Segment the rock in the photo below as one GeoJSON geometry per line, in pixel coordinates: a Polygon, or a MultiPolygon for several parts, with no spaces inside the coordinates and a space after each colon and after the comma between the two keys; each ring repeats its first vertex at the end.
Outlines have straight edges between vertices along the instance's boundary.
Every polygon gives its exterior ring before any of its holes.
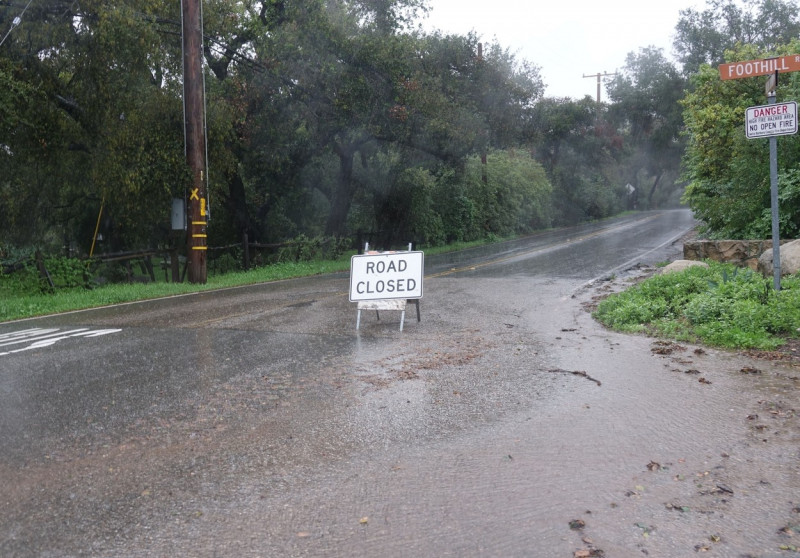
{"type": "MultiPolygon", "coordinates": [[[[800,271],[800,240],[795,240],[781,245],[780,250],[780,258],[781,276],[793,275],[800,271]]],[[[771,248],[763,252],[759,258],[758,265],[758,270],[766,276],[773,276],[773,252],[771,248]]]]}
{"type": "Polygon", "coordinates": [[[684,243],[683,250],[684,259],[691,260],[710,260],[731,263],[740,267],[748,267],[754,270],[757,268],[759,255],[771,245],[771,241],[763,240],[696,240],[684,243]]]}
{"type": "Polygon", "coordinates": [[[663,274],[674,272],[678,272],[683,271],[691,267],[699,266],[708,268],[709,266],[705,262],[690,260],[675,260],[660,270],[660,273],[663,274]]]}

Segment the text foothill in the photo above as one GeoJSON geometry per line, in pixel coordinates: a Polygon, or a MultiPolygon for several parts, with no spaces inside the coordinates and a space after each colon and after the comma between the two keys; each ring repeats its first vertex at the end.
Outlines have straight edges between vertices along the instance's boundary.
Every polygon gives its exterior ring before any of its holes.
{"type": "Polygon", "coordinates": [[[737,79],[767,75],[768,74],[800,71],[800,55],[790,55],[781,57],[757,60],[729,63],[723,64],[719,66],[720,78],[724,80],[737,79]]]}

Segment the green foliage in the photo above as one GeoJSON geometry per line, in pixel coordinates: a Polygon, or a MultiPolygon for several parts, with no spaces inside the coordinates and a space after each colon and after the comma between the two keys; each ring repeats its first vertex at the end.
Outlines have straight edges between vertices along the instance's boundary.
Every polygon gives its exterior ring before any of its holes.
{"type": "MultiPolygon", "coordinates": [[[[779,221],[782,238],[800,238],[800,222],[797,218],[800,214],[800,168],[790,168],[786,170],[779,169],[778,182],[779,221]]],[[[771,207],[764,207],[760,215],[753,222],[748,230],[749,236],[753,238],[771,238],[772,216],[771,207]]]]}
{"type": "Polygon", "coordinates": [[[783,337],[796,337],[800,331],[800,281],[796,277],[785,280],[781,292],[772,290],[770,281],[749,270],[739,270],[728,264],[712,263],[709,268],[694,267],[682,272],[654,276],[624,292],[610,296],[599,304],[594,316],[607,326],[627,332],[643,331],[685,339],[698,340],[707,344],[731,348],[771,349],[781,345],[783,337]]]}
{"type": "Polygon", "coordinates": [[[78,259],[59,256],[46,257],[41,260],[48,275],[43,277],[39,270],[33,255],[29,253],[23,256],[2,261],[0,271],[0,295],[36,294],[48,292],[55,290],[67,290],[79,288],[91,288],[94,284],[91,279],[91,274],[86,263],[78,259]],[[52,289],[49,282],[53,283],[52,289]]]}
{"type": "Polygon", "coordinates": [[[551,226],[552,215],[551,196],[553,191],[542,167],[528,153],[509,151],[493,151],[487,154],[485,166],[479,157],[472,157],[467,162],[464,179],[466,186],[465,192],[475,209],[473,217],[483,234],[494,234],[500,237],[526,233],[551,226]]]}
{"type": "MultiPolygon", "coordinates": [[[[683,199],[704,224],[706,234],[718,238],[762,238],[771,236],[771,221],[768,140],[747,140],[743,125],[743,115],[747,107],[764,104],[763,78],[756,78],[721,81],[717,69],[703,66],[693,79],[694,90],[688,94],[683,102],[688,144],[684,159],[685,177],[688,183],[683,199]]],[[[797,224],[800,220],[800,198],[798,194],[800,140],[795,135],[779,138],[779,177],[781,237],[792,237],[800,231],[797,224]]],[[[800,44],[795,41],[767,53],[748,45],[729,52],[729,60],[757,59],[797,52],[800,44]]],[[[792,73],[790,78],[783,80],[778,89],[779,98],[797,98],[800,93],[800,82],[792,73]]]]}
{"type": "MultiPolygon", "coordinates": [[[[529,232],[542,227],[604,217],[626,207],[626,173],[619,166],[627,124],[609,117],[607,107],[588,98],[578,101],[542,99],[544,87],[538,66],[517,57],[496,41],[483,42],[477,34],[425,33],[414,27],[415,18],[426,10],[422,0],[360,0],[353,2],[227,2],[212,0],[204,4],[204,55],[210,223],[207,236],[211,247],[238,242],[245,231],[254,242],[276,243],[295,238],[346,237],[358,230],[388,230],[390,238],[410,238],[428,245],[529,232]],[[482,154],[489,156],[486,170],[477,162],[482,154]]],[[[179,3],[156,0],[122,0],[113,3],[83,2],[69,8],[46,6],[31,12],[7,40],[0,55],[0,165],[4,170],[0,182],[0,236],[21,246],[37,245],[55,252],[66,242],[85,255],[91,247],[98,216],[104,251],[163,247],[169,243],[168,217],[171,197],[188,197],[188,172],[184,161],[179,3]]],[[[9,21],[17,7],[0,5],[0,21],[9,21]]],[[[222,269],[233,269],[237,256],[216,262],[222,269]]],[[[305,259],[302,250],[280,256],[288,260],[305,259]]],[[[646,80],[638,80],[628,92],[633,99],[646,80]]],[[[637,114],[644,120],[653,103],[637,114]]],[[[668,128],[659,119],[653,132],[668,128]]]]}
{"type": "Polygon", "coordinates": [[[502,238],[551,226],[552,188],[541,165],[526,151],[506,150],[491,150],[486,157],[486,164],[477,156],[469,157],[460,173],[440,166],[436,172],[424,166],[408,167],[406,159],[397,153],[381,153],[373,156],[373,164],[356,172],[358,179],[375,184],[371,192],[363,192],[356,196],[355,212],[349,223],[350,227],[362,230],[381,231],[379,243],[389,246],[411,241],[427,246],[441,245],[447,242],[477,240],[492,235],[502,238]],[[374,214],[369,213],[369,206],[375,207],[374,214]]]}
{"type": "Polygon", "coordinates": [[[577,102],[570,99],[544,99],[532,108],[530,135],[539,145],[535,150],[535,156],[545,170],[552,185],[552,205],[551,222],[555,225],[568,225],[588,220],[610,216],[625,208],[627,194],[624,189],[624,183],[619,176],[617,158],[622,150],[622,138],[606,121],[605,110],[589,97],[577,102]]]}
{"type": "Polygon", "coordinates": [[[636,300],[629,298],[624,300],[620,299],[613,304],[603,301],[597,311],[595,316],[606,325],[613,328],[628,332],[636,332],[643,331],[646,325],[662,318],[668,313],[668,305],[663,298],[636,300]]]}
{"type": "Polygon", "coordinates": [[[683,125],[682,110],[680,104],[687,82],[660,49],[649,47],[628,55],[625,66],[608,86],[608,94],[613,103],[609,109],[610,117],[616,123],[618,128],[625,130],[625,155],[622,162],[624,180],[635,189],[632,194],[630,207],[653,208],[670,201],[675,190],[679,188],[677,182],[680,172],[680,159],[684,149],[681,133],[683,125]]]}
{"type": "MultiPolygon", "coordinates": [[[[182,192],[185,178],[180,92],[165,76],[177,76],[180,70],[179,41],[164,41],[154,14],[160,15],[163,22],[174,21],[175,12],[159,0],[113,3],[83,2],[65,10],[49,5],[27,13],[20,27],[10,34],[0,55],[0,80],[10,86],[0,105],[11,106],[13,117],[0,116],[0,129],[17,123],[15,134],[3,134],[1,154],[4,175],[0,180],[0,207],[4,213],[0,234],[22,245],[53,247],[63,243],[64,236],[88,253],[97,214],[102,203],[105,208],[101,230],[112,248],[145,246],[158,240],[154,230],[166,221],[169,198],[182,192]]],[[[0,7],[0,20],[9,21],[16,7],[0,7]]]]}
{"type": "Polygon", "coordinates": [[[787,43],[800,34],[800,19],[796,2],[781,0],[710,0],[702,11],[695,8],[688,8],[680,12],[681,17],[677,24],[674,42],[675,50],[687,76],[695,72],[703,65],[716,66],[725,61],[725,53],[738,45],[751,44],[765,50],[771,50],[776,44],[787,43]]]}
{"type": "Polygon", "coordinates": [[[279,249],[276,255],[270,259],[270,263],[310,262],[314,261],[333,260],[337,260],[344,252],[348,247],[349,241],[346,239],[340,239],[332,237],[325,238],[320,236],[311,238],[301,234],[288,243],[288,245],[279,249]]]}
{"type": "Polygon", "coordinates": [[[419,168],[407,168],[391,174],[395,177],[391,181],[390,190],[383,199],[383,206],[377,212],[385,218],[377,227],[381,230],[391,229],[390,237],[398,240],[414,241],[427,245],[437,245],[445,242],[442,217],[436,211],[433,200],[437,184],[436,178],[427,169],[419,168]]]}
{"type": "Polygon", "coordinates": [[[434,206],[442,221],[444,241],[448,243],[477,241],[483,237],[477,218],[478,211],[475,203],[468,195],[460,178],[456,176],[455,171],[448,169],[437,175],[437,186],[432,195],[434,206]]]}
{"type": "Polygon", "coordinates": [[[213,275],[224,274],[232,272],[242,271],[243,267],[241,248],[237,248],[233,253],[227,251],[220,255],[209,260],[208,265],[208,271],[209,275],[213,275]]]}
{"type": "Polygon", "coordinates": [[[612,296],[600,303],[595,316],[606,325],[628,331],[643,330],[649,324],[658,320],[667,319],[672,320],[681,316],[684,306],[692,297],[708,288],[707,276],[698,268],[690,268],[686,273],[657,275],[619,295],[612,296]]]}
{"type": "Polygon", "coordinates": [[[0,273],[0,298],[11,296],[18,294],[34,294],[42,292],[44,285],[41,280],[35,267],[30,263],[26,262],[22,267],[0,273]]]}
{"type": "Polygon", "coordinates": [[[87,288],[91,287],[90,278],[91,276],[87,262],[79,260],[75,258],[57,257],[49,257],[44,259],[45,266],[55,288],[61,289],[87,288]]]}

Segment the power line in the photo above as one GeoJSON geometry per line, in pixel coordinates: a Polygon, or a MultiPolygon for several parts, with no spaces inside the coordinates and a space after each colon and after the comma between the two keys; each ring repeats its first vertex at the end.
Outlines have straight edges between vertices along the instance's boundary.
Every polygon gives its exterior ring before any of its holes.
{"type": "Polygon", "coordinates": [[[12,20],[11,26],[6,34],[0,41],[0,47],[3,44],[14,28],[15,28],[21,23],[21,19],[25,12],[31,4],[32,0],[29,0],[28,2],[19,15],[12,20]]]}

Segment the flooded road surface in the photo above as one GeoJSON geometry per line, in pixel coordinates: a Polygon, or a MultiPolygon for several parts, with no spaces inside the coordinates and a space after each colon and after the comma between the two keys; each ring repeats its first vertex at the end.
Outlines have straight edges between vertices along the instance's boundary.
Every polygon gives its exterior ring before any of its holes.
{"type": "Polygon", "coordinates": [[[609,332],[593,321],[589,312],[597,297],[622,288],[660,262],[679,257],[681,245],[674,241],[692,225],[685,212],[642,215],[561,236],[549,233],[499,247],[428,259],[421,322],[410,311],[401,334],[397,312],[366,313],[357,332],[354,305],[346,300],[347,276],[331,276],[0,325],[0,336],[35,328],[117,330],[98,337],[73,337],[23,351],[0,355],[0,475],[0,556],[181,556],[581,557],[792,556],[800,542],[800,372],[790,364],[750,359],[732,353],[609,332]]]}

